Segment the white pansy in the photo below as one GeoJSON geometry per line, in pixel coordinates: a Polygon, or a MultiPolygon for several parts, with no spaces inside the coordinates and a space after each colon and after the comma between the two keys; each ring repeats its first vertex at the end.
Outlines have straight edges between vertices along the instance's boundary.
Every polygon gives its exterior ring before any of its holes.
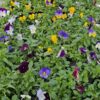
{"type": "Polygon", "coordinates": [[[15,20],[17,16],[13,16],[7,21],[11,24],[15,21],[15,20]]]}
{"type": "Polygon", "coordinates": [[[35,20],[36,25],[39,25],[40,22],[37,20],[35,20]]]}
{"type": "Polygon", "coordinates": [[[19,2],[15,2],[15,5],[18,7],[20,7],[20,3],[19,2]]]}
{"type": "Polygon", "coordinates": [[[30,25],[29,28],[31,32],[31,34],[34,34],[36,31],[36,27],[33,23],[33,25],[30,25]]]}
{"type": "Polygon", "coordinates": [[[30,100],[31,100],[31,96],[27,95],[21,95],[22,100],[25,98],[29,99],[30,100]]]}
{"type": "Polygon", "coordinates": [[[45,100],[45,96],[43,95],[47,92],[45,92],[40,89],[37,91],[37,94],[38,100],[45,100]]]}
{"type": "Polygon", "coordinates": [[[95,47],[100,50],[100,42],[97,42],[95,47]]]}
{"type": "Polygon", "coordinates": [[[18,34],[16,38],[19,40],[22,40],[23,39],[22,34],[18,34]]]}

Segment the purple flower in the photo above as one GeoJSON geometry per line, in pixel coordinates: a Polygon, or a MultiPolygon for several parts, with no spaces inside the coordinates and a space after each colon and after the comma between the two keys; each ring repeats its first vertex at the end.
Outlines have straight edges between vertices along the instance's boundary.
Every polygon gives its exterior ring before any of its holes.
{"type": "Polygon", "coordinates": [[[88,19],[89,22],[94,22],[94,18],[91,16],[89,16],[88,19]]]}
{"type": "Polygon", "coordinates": [[[7,23],[5,26],[4,30],[7,34],[12,35],[13,35],[14,28],[13,27],[10,23],[7,23]]]}
{"type": "Polygon", "coordinates": [[[93,29],[89,29],[88,31],[89,33],[93,33],[95,31],[93,29]]]}
{"type": "Polygon", "coordinates": [[[9,39],[9,36],[1,36],[0,39],[0,41],[4,41],[9,39]]]}
{"type": "Polygon", "coordinates": [[[79,49],[82,54],[84,54],[88,51],[83,47],[82,47],[80,48],[79,49]]]}
{"type": "Polygon", "coordinates": [[[23,44],[20,48],[20,49],[22,52],[27,50],[29,48],[28,44],[24,43],[26,44],[23,44]]]}
{"type": "Polygon", "coordinates": [[[62,30],[58,32],[58,36],[63,38],[66,39],[69,37],[68,33],[62,30]]]}
{"type": "Polygon", "coordinates": [[[26,61],[22,62],[18,68],[18,70],[21,72],[19,73],[23,73],[27,72],[28,68],[28,64],[30,64],[26,61]]]}
{"type": "Polygon", "coordinates": [[[10,45],[9,47],[8,45],[8,50],[9,52],[13,52],[14,50],[14,48],[10,45]]]}
{"type": "Polygon", "coordinates": [[[58,54],[57,57],[65,57],[66,54],[64,49],[61,49],[58,54]]]}
{"type": "Polygon", "coordinates": [[[93,51],[89,53],[91,54],[90,55],[91,59],[95,60],[96,59],[97,59],[96,53],[93,51]]]}
{"type": "Polygon", "coordinates": [[[46,0],[46,5],[52,5],[52,3],[48,0],[46,0]]]}
{"type": "Polygon", "coordinates": [[[51,72],[50,68],[44,67],[45,68],[41,68],[41,70],[39,72],[40,77],[44,79],[47,79],[51,72]]]}
{"type": "Polygon", "coordinates": [[[58,9],[55,13],[56,16],[61,16],[63,13],[61,9],[58,9]]]}
{"type": "Polygon", "coordinates": [[[83,85],[78,85],[77,87],[76,85],[76,90],[80,92],[81,93],[83,93],[85,90],[83,85]]]}
{"type": "Polygon", "coordinates": [[[73,72],[73,76],[77,79],[79,79],[79,68],[77,67],[76,66],[73,72]]]}
{"type": "Polygon", "coordinates": [[[3,8],[0,8],[0,17],[5,17],[7,13],[7,9],[3,8]]]}

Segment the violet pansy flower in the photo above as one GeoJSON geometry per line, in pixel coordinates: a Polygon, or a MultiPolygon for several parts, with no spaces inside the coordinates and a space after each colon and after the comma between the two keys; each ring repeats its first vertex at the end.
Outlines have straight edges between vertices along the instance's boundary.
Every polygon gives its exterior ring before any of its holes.
{"type": "Polygon", "coordinates": [[[57,9],[59,10],[56,10],[55,15],[56,16],[61,16],[63,13],[61,9],[57,9]]]}
{"type": "Polygon", "coordinates": [[[76,88],[76,90],[80,92],[81,93],[83,93],[85,90],[83,85],[77,85],[76,88]]]}
{"type": "Polygon", "coordinates": [[[84,54],[88,51],[83,47],[79,48],[80,51],[82,55],[83,54],[84,54]]]}
{"type": "Polygon", "coordinates": [[[46,0],[45,2],[47,6],[51,5],[53,4],[49,1],[51,0],[46,0]]]}
{"type": "Polygon", "coordinates": [[[13,35],[14,28],[13,27],[10,23],[7,23],[5,26],[4,31],[9,35],[13,35]]]}
{"type": "Polygon", "coordinates": [[[92,23],[95,22],[94,18],[91,16],[89,16],[88,19],[88,21],[92,23]]]}
{"type": "Polygon", "coordinates": [[[58,32],[58,36],[62,38],[67,39],[69,37],[68,33],[62,30],[58,32]]]}
{"type": "Polygon", "coordinates": [[[18,71],[19,69],[20,73],[24,73],[27,72],[28,68],[29,70],[28,65],[29,63],[27,61],[23,61],[25,62],[22,62],[18,68],[18,71]]]}
{"type": "Polygon", "coordinates": [[[73,76],[78,80],[79,80],[79,68],[77,67],[76,66],[73,72],[73,76]]]}
{"type": "Polygon", "coordinates": [[[0,39],[0,41],[5,41],[9,39],[9,36],[1,36],[0,39]]]}
{"type": "Polygon", "coordinates": [[[3,8],[0,8],[0,17],[5,17],[7,14],[7,9],[3,8]]]}
{"type": "Polygon", "coordinates": [[[24,43],[20,48],[20,52],[21,50],[22,52],[27,50],[29,48],[28,44],[24,43]]]}
{"type": "Polygon", "coordinates": [[[39,72],[40,77],[44,79],[47,79],[51,72],[50,68],[46,67],[45,67],[41,68],[41,70],[39,72]]]}
{"type": "Polygon", "coordinates": [[[93,51],[91,52],[90,53],[90,58],[94,60],[97,59],[96,53],[93,51]]]}

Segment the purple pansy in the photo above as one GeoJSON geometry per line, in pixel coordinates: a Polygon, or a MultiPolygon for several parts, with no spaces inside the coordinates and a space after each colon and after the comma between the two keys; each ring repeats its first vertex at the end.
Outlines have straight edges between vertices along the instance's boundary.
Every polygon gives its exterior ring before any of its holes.
{"type": "Polygon", "coordinates": [[[0,39],[0,41],[4,41],[9,39],[9,36],[1,36],[0,39]]]}
{"type": "Polygon", "coordinates": [[[39,72],[40,77],[44,79],[47,79],[51,72],[50,68],[46,67],[45,67],[41,68],[41,70],[39,72]]]}
{"type": "Polygon", "coordinates": [[[62,30],[58,32],[58,36],[63,38],[66,39],[69,37],[68,33],[62,30]]]}
{"type": "Polygon", "coordinates": [[[89,16],[88,19],[89,22],[94,22],[94,18],[91,16],[89,16]]]}
{"type": "Polygon", "coordinates": [[[22,62],[18,68],[18,70],[21,72],[19,73],[23,73],[27,72],[28,68],[28,64],[30,64],[26,61],[22,62]]]}
{"type": "Polygon", "coordinates": [[[89,33],[93,33],[95,31],[93,29],[89,29],[88,31],[89,33]]]}
{"type": "Polygon", "coordinates": [[[10,23],[7,23],[5,26],[4,30],[7,34],[12,35],[13,35],[14,28],[13,27],[10,23]]]}
{"type": "Polygon", "coordinates": [[[57,57],[65,57],[66,53],[64,49],[61,49],[58,54],[57,57]]]}
{"type": "Polygon", "coordinates": [[[73,76],[77,79],[79,79],[79,68],[77,67],[76,66],[73,72],[73,76]]]}
{"type": "Polygon", "coordinates": [[[61,9],[57,9],[59,10],[56,10],[55,15],[57,16],[61,16],[63,13],[61,9]]]}
{"type": "Polygon", "coordinates": [[[24,43],[20,48],[20,49],[22,52],[25,51],[29,48],[28,44],[24,43]]]}
{"type": "Polygon", "coordinates": [[[83,93],[85,90],[83,85],[77,85],[76,88],[76,90],[80,92],[81,93],[83,93]]]}
{"type": "Polygon", "coordinates": [[[3,8],[0,8],[0,17],[5,17],[7,13],[7,9],[3,8]]]}
{"type": "Polygon", "coordinates": [[[10,45],[9,47],[8,45],[8,50],[9,52],[13,52],[14,50],[14,48],[10,45]]]}
{"type": "Polygon", "coordinates": [[[83,54],[84,54],[88,51],[83,47],[79,48],[80,51],[82,55],[83,54]]]}
{"type": "Polygon", "coordinates": [[[97,59],[96,53],[93,51],[91,52],[90,53],[90,58],[94,60],[97,59]]]}
{"type": "Polygon", "coordinates": [[[52,3],[48,0],[46,0],[46,5],[52,5],[52,3]]]}

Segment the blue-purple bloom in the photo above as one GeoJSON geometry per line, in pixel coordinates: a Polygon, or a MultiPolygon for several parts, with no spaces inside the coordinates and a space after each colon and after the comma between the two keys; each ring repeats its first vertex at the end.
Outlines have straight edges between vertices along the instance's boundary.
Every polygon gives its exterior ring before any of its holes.
{"type": "Polygon", "coordinates": [[[94,23],[94,18],[91,16],[89,16],[88,19],[88,21],[92,23],[93,21],[94,23]]]}
{"type": "Polygon", "coordinates": [[[69,37],[68,33],[62,30],[58,32],[58,36],[63,38],[66,39],[69,37]]]}
{"type": "Polygon", "coordinates": [[[28,68],[28,64],[30,64],[26,61],[23,62],[19,65],[18,70],[21,72],[19,73],[23,73],[27,72],[28,68]]]}
{"type": "Polygon", "coordinates": [[[82,54],[84,54],[88,51],[83,47],[82,47],[80,48],[79,49],[82,54]]]}
{"type": "Polygon", "coordinates": [[[9,47],[8,45],[8,50],[9,52],[13,52],[14,50],[14,48],[10,45],[9,47]]]}
{"type": "Polygon", "coordinates": [[[13,27],[10,23],[7,23],[5,26],[4,30],[7,34],[12,35],[13,35],[14,28],[13,27]]]}
{"type": "Polygon", "coordinates": [[[57,57],[65,57],[66,54],[64,49],[61,49],[58,54],[57,57]]]}
{"type": "Polygon", "coordinates": [[[40,77],[44,79],[47,79],[51,72],[50,68],[46,67],[45,67],[41,68],[41,70],[39,72],[40,77]]]}
{"type": "Polygon", "coordinates": [[[93,33],[95,31],[93,29],[89,29],[88,31],[89,33],[93,33]]]}
{"type": "Polygon", "coordinates": [[[5,17],[7,13],[7,9],[3,8],[0,8],[0,17],[5,17]]]}
{"type": "Polygon", "coordinates": [[[48,0],[46,0],[46,5],[52,5],[52,3],[48,0]]]}
{"type": "Polygon", "coordinates": [[[90,53],[90,58],[94,60],[97,59],[96,53],[93,51],[91,52],[90,53]]]}
{"type": "Polygon", "coordinates": [[[1,36],[0,39],[0,41],[4,41],[9,39],[9,36],[1,36]]]}
{"type": "Polygon", "coordinates": [[[61,16],[63,13],[61,9],[58,9],[55,13],[56,16],[61,16]]]}

